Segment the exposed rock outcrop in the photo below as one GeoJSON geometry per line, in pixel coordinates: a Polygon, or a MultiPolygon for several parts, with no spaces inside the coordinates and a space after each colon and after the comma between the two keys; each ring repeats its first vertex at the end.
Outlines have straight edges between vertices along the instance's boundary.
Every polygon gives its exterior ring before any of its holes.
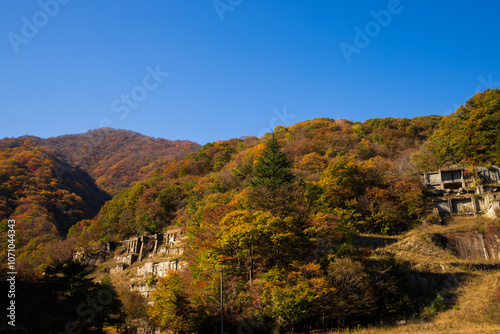
{"type": "Polygon", "coordinates": [[[500,244],[500,239],[498,233],[495,231],[490,231],[486,233],[480,233],[476,231],[470,231],[468,232],[461,232],[445,234],[435,234],[431,236],[432,242],[444,249],[449,250],[452,254],[461,259],[472,260],[499,260],[500,244]]]}

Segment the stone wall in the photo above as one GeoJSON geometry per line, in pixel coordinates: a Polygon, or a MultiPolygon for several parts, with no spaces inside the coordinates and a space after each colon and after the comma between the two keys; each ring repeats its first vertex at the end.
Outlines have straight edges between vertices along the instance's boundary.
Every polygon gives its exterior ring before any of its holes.
{"type": "Polygon", "coordinates": [[[126,255],[116,256],[114,261],[126,264],[128,266],[129,266],[136,261],[138,257],[137,254],[124,254],[126,255]]]}
{"type": "Polygon", "coordinates": [[[111,274],[116,274],[121,272],[127,267],[123,264],[121,264],[110,268],[109,267],[107,271],[111,274]]]}
{"type": "Polygon", "coordinates": [[[488,184],[500,184],[500,167],[498,166],[492,166],[492,167],[488,169],[484,167],[478,167],[478,173],[483,183],[488,184]]]}
{"type": "Polygon", "coordinates": [[[151,292],[153,292],[155,287],[152,283],[152,285],[149,285],[145,282],[140,282],[136,283],[130,284],[128,286],[129,290],[138,292],[139,293],[146,298],[148,298],[150,296],[151,292]]]}
{"type": "Polygon", "coordinates": [[[118,244],[113,242],[108,242],[104,243],[100,243],[91,247],[86,249],[80,248],[74,252],[73,257],[74,260],[82,261],[90,265],[97,265],[105,262],[107,257],[109,256],[111,252],[115,250],[118,244]]]}
{"type": "Polygon", "coordinates": [[[489,209],[487,210],[486,215],[488,218],[495,219],[499,217],[500,217],[500,202],[493,202],[489,209]]]}

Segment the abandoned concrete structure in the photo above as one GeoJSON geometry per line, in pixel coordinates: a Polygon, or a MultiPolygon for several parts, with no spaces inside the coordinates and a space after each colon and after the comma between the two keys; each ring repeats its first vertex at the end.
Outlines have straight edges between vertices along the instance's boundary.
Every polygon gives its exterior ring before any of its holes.
{"type": "Polygon", "coordinates": [[[150,295],[154,290],[154,286],[153,284],[149,284],[149,286],[146,282],[142,282],[141,280],[141,282],[130,284],[129,283],[128,287],[131,291],[135,291],[140,293],[143,297],[148,298],[150,295]]]}
{"type": "Polygon", "coordinates": [[[484,215],[495,219],[498,215],[500,194],[481,194],[483,195],[462,196],[439,198],[433,199],[433,202],[436,206],[440,215],[484,215]]]}
{"type": "Polygon", "coordinates": [[[182,254],[182,250],[180,242],[185,236],[185,228],[171,229],[164,233],[159,233],[151,235],[145,235],[131,238],[121,242],[123,246],[122,248],[122,252],[115,256],[115,261],[125,263],[127,266],[137,261],[141,262],[147,258],[151,258],[161,253],[165,253],[167,255],[182,254]]]}
{"type": "Polygon", "coordinates": [[[176,246],[185,234],[185,228],[171,229],[165,233],[156,233],[158,234],[140,236],[131,238],[122,242],[125,247],[125,254],[120,256],[128,258],[121,260],[117,259],[117,261],[126,263],[129,265],[137,260],[138,261],[142,261],[147,257],[152,257],[159,253],[165,252],[168,254],[180,254],[180,248],[176,246]],[[134,254],[136,258],[129,256],[134,254]]]}
{"type": "Polygon", "coordinates": [[[421,181],[434,196],[433,201],[437,208],[440,215],[485,215],[492,218],[500,217],[500,209],[499,205],[500,197],[500,169],[497,165],[489,168],[479,167],[472,170],[468,170],[462,167],[421,173],[421,181]]]}
{"type": "Polygon", "coordinates": [[[138,267],[137,271],[137,275],[145,277],[149,274],[155,275],[156,276],[163,277],[170,271],[174,271],[182,269],[184,267],[184,263],[180,262],[179,259],[175,259],[171,260],[154,262],[145,262],[144,266],[138,267]]]}
{"type": "Polygon", "coordinates": [[[482,184],[493,185],[500,185],[500,168],[497,166],[493,166],[489,168],[478,167],[473,171],[461,167],[421,173],[421,177],[424,184],[428,189],[435,190],[439,190],[454,189],[475,187],[482,184]]]}
{"type": "Polygon", "coordinates": [[[122,241],[120,246],[114,256],[115,265],[107,268],[108,273],[114,275],[120,274],[133,264],[138,263],[133,268],[135,279],[128,285],[130,289],[138,292],[147,298],[154,289],[154,284],[146,284],[145,279],[149,276],[153,275],[159,277],[166,276],[169,271],[173,271],[180,270],[185,267],[185,263],[181,261],[180,256],[183,252],[182,240],[185,238],[186,228],[179,228],[169,230],[163,233],[133,237],[127,240],[122,241]]]}

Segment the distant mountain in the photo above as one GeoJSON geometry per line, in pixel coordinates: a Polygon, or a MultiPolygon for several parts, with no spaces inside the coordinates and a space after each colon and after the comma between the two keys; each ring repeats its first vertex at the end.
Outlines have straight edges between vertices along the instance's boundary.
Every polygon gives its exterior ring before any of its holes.
{"type": "MultiPolygon", "coordinates": [[[[70,164],[49,149],[40,145],[40,140],[34,136],[15,140],[7,139],[0,141],[0,230],[4,233],[7,229],[8,219],[14,219],[16,223],[16,234],[17,258],[22,257],[24,246],[30,245],[30,248],[35,249],[42,244],[59,240],[65,237],[68,230],[75,223],[83,219],[89,219],[95,216],[102,205],[112,197],[99,188],[94,181],[85,171],[78,167],[70,164]]],[[[7,239],[2,241],[2,246],[6,246],[7,239]]],[[[3,255],[7,247],[2,247],[3,251],[0,255],[3,255]]]]}
{"type": "Polygon", "coordinates": [[[108,127],[89,131],[83,134],[67,135],[50,138],[43,141],[44,145],[56,151],[70,161],[89,173],[96,181],[97,185],[112,195],[128,187],[134,182],[148,178],[159,168],[171,162],[182,158],[189,153],[197,151],[201,146],[194,142],[183,140],[172,141],[164,139],[145,136],[135,132],[124,130],[115,130],[108,127]]]}
{"type": "Polygon", "coordinates": [[[24,225],[27,221],[40,223],[40,230],[33,225],[20,237],[30,239],[37,236],[43,231],[53,231],[63,235],[77,221],[94,217],[104,203],[112,197],[97,187],[93,179],[82,169],[69,163],[57,155],[54,151],[39,145],[41,142],[35,137],[25,137],[21,140],[0,140],[0,219],[6,219],[25,215],[24,225]]]}

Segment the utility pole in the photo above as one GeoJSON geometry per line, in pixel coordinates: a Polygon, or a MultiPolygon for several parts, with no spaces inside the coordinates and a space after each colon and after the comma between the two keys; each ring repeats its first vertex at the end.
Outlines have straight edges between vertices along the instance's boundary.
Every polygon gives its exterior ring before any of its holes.
{"type": "Polygon", "coordinates": [[[221,334],[224,334],[224,319],[223,300],[223,275],[224,269],[217,269],[218,272],[220,272],[220,283],[221,285],[220,290],[221,308],[221,334]]]}

